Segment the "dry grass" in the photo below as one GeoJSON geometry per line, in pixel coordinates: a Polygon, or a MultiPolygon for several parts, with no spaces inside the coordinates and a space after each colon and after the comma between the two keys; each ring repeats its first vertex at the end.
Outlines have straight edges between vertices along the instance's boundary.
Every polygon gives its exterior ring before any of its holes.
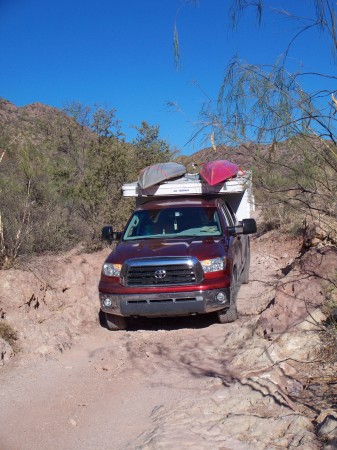
{"type": "Polygon", "coordinates": [[[327,316],[326,327],[326,336],[323,338],[326,343],[324,350],[327,360],[333,362],[337,362],[337,272],[336,270],[335,278],[326,288],[326,297],[325,312],[327,316]]]}
{"type": "Polygon", "coordinates": [[[7,342],[12,348],[16,354],[19,350],[17,333],[16,332],[9,323],[5,320],[0,320],[0,338],[1,338],[7,342]]]}

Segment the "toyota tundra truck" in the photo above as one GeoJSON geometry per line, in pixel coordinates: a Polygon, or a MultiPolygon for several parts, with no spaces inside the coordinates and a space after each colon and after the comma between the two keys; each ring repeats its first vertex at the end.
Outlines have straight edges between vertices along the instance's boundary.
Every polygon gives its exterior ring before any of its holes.
{"type": "Polygon", "coordinates": [[[256,221],[250,217],[255,205],[251,187],[251,174],[248,172],[217,186],[208,186],[196,175],[186,175],[178,180],[168,181],[146,189],[140,189],[135,182],[123,186],[123,196],[136,198],[136,207],[122,232],[115,232],[111,226],[105,226],[102,231],[102,235],[108,242],[117,241],[117,245],[104,262],[99,283],[100,308],[105,315],[108,329],[113,330],[127,329],[129,317],[147,317],[182,316],[212,313],[221,324],[235,321],[238,317],[236,301],[238,291],[241,283],[249,283],[250,249],[249,235],[256,232],[256,221]]]}

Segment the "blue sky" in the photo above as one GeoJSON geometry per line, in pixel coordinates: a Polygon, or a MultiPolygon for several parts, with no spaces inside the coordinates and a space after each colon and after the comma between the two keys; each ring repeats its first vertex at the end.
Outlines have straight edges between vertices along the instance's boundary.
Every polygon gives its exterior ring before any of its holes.
{"type": "MultiPolygon", "coordinates": [[[[139,126],[142,120],[160,125],[161,137],[180,149],[183,154],[190,154],[209,144],[198,139],[187,143],[198,128],[198,114],[202,105],[208,98],[215,99],[227,64],[236,53],[251,63],[271,63],[281,54],[289,37],[299,30],[296,23],[282,20],[267,14],[260,31],[256,25],[255,13],[251,11],[244,17],[236,33],[229,32],[228,8],[232,2],[224,0],[200,0],[198,8],[190,5],[181,7],[182,2],[178,0],[59,0],[55,1],[37,0],[0,0],[0,96],[19,106],[37,102],[60,108],[69,102],[79,101],[85,105],[99,104],[116,109],[128,141],[135,135],[131,125],[139,126]],[[179,33],[182,62],[182,68],[179,72],[174,68],[173,49],[173,31],[176,14],[179,33]],[[167,106],[167,102],[175,102],[179,107],[177,113],[167,106]]],[[[303,63],[306,70],[320,70],[326,73],[334,74],[335,69],[329,49],[322,45],[322,38],[316,33],[311,32],[297,42],[290,55],[295,64],[303,63]]],[[[309,15],[308,1],[297,0],[296,6],[302,15],[309,15]]],[[[275,5],[293,9],[295,2],[288,0],[278,0],[275,5]]]]}

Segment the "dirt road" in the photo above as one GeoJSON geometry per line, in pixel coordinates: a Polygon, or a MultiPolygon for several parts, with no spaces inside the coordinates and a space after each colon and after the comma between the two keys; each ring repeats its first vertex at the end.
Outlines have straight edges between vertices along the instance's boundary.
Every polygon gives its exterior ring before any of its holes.
{"type": "Polygon", "coordinates": [[[31,363],[18,359],[16,363],[2,369],[0,375],[0,450],[57,449],[194,449],[274,449],[294,447],[307,450],[321,448],[314,433],[310,412],[293,400],[303,388],[293,375],[292,367],[283,362],[286,358],[282,345],[268,341],[258,329],[258,316],[273,300],[275,282],[283,276],[281,270],[291,262],[299,249],[292,242],[284,244],[281,252],[270,242],[253,242],[251,283],[241,287],[238,300],[239,321],[224,325],[216,324],[213,317],[146,320],[135,322],[128,331],[110,332],[99,325],[88,335],[78,336],[73,347],[48,359],[31,363]]]}

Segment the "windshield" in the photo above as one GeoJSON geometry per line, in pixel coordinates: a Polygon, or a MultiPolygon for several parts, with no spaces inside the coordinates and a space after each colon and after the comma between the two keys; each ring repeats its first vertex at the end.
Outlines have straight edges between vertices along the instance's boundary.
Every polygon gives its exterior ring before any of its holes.
{"type": "Polygon", "coordinates": [[[160,209],[136,211],[131,218],[123,237],[124,240],[130,240],[144,238],[162,238],[164,234],[167,237],[210,236],[217,236],[221,235],[221,227],[218,213],[216,208],[209,208],[199,206],[197,207],[171,207],[164,209],[160,209]]]}

